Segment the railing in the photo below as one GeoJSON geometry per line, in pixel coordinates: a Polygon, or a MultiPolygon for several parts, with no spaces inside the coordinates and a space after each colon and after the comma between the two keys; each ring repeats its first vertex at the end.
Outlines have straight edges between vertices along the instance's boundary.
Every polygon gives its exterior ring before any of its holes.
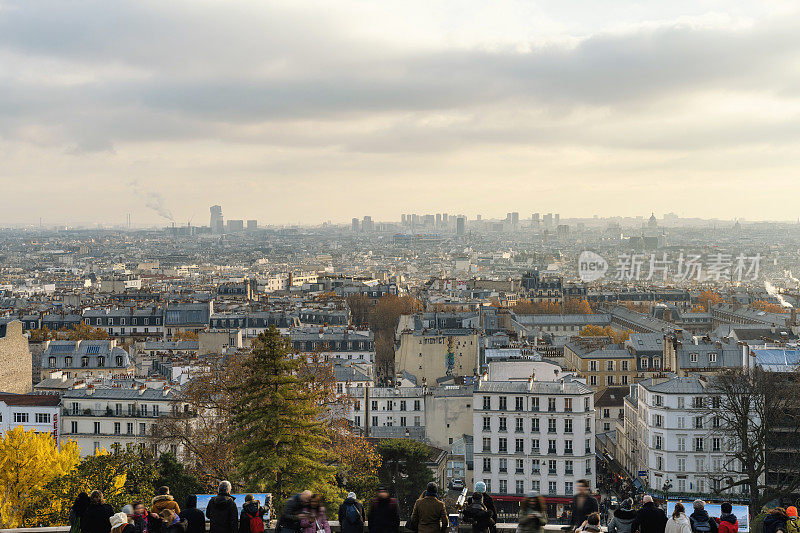
{"type": "MultiPolygon", "coordinates": [[[[69,533],[70,529],[68,526],[59,526],[55,527],[24,528],[8,529],[0,529],[0,533],[69,533]]],[[[498,533],[515,533],[517,527],[517,523],[500,523],[496,525],[498,533]]],[[[563,533],[563,525],[553,524],[544,525],[544,531],[548,533],[563,533]]],[[[472,526],[461,522],[458,529],[459,533],[472,531],[472,526]]],[[[330,524],[332,532],[341,532],[339,522],[331,520],[330,524]]],[[[274,524],[269,525],[272,526],[265,529],[265,533],[275,533],[274,524]]],[[[404,523],[401,523],[401,531],[404,532],[410,531],[404,527],[404,523]]],[[[364,531],[369,531],[368,522],[365,526],[364,531]]],[[[605,532],[606,528],[602,527],[602,531],[605,532]]]]}

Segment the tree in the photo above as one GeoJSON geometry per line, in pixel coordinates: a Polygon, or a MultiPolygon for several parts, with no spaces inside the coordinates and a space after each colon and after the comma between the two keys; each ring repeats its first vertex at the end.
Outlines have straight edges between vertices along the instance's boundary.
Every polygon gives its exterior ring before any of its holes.
{"type": "Polygon", "coordinates": [[[64,443],[60,449],[51,435],[46,433],[38,433],[34,430],[25,431],[22,426],[17,426],[5,434],[0,442],[0,524],[7,529],[22,527],[25,523],[26,515],[32,512],[31,503],[35,495],[40,492],[52,481],[74,470],[78,462],[79,451],[77,445],[71,441],[64,443]]]}
{"type": "Polygon", "coordinates": [[[400,507],[401,514],[407,517],[410,516],[414,503],[425,489],[428,483],[434,480],[433,474],[426,464],[429,460],[430,454],[430,448],[424,444],[408,439],[387,439],[379,441],[378,452],[383,460],[378,472],[380,483],[393,487],[400,507]]]}
{"type": "Polygon", "coordinates": [[[366,295],[360,294],[352,294],[346,298],[347,305],[350,311],[352,323],[358,326],[368,325],[369,320],[369,316],[374,305],[370,299],[366,295]]]}
{"type": "Polygon", "coordinates": [[[410,296],[385,295],[379,299],[370,312],[370,325],[375,337],[376,354],[375,366],[383,383],[394,375],[395,333],[401,316],[421,312],[423,307],[420,301],[410,296]]]}
{"type": "Polygon", "coordinates": [[[344,420],[337,420],[330,425],[331,447],[330,455],[333,460],[332,464],[336,469],[336,477],[342,487],[349,491],[354,491],[364,502],[369,500],[379,482],[378,470],[381,465],[381,457],[377,450],[376,446],[361,435],[353,433],[344,420]]]}
{"type": "Polygon", "coordinates": [[[78,323],[72,328],[63,328],[58,331],[59,335],[59,338],[64,338],[67,340],[75,341],[80,340],[102,340],[109,339],[109,335],[106,330],[99,328],[94,328],[88,324],[78,323]]]}
{"type": "Polygon", "coordinates": [[[562,306],[557,302],[553,302],[545,301],[537,302],[525,299],[521,299],[514,305],[513,309],[516,314],[562,314],[562,306]]]}
{"type": "Polygon", "coordinates": [[[726,465],[723,472],[710,473],[709,477],[719,483],[721,491],[743,486],[747,487],[750,500],[749,504],[751,516],[755,516],[764,504],[774,499],[784,498],[800,489],[800,472],[797,468],[800,452],[797,445],[800,435],[800,413],[796,400],[800,393],[800,386],[794,373],[780,373],[764,371],[761,367],[723,370],[710,379],[708,386],[711,402],[705,406],[705,417],[718,418],[717,424],[723,431],[715,429],[731,440],[730,453],[734,459],[733,464],[726,465]]]}
{"type": "Polygon", "coordinates": [[[326,501],[333,502],[339,492],[335,485],[334,468],[326,464],[327,455],[325,447],[329,442],[322,417],[322,411],[312,390],[298,374],[301,367],[301,359],[290,357],[290,344],[274,326],[254,339],[252,352],[243,363],[245,371],[242,381],[231,389],[237,396],[232,411],[233,438],[236,443],[237,469],[245,486],[271,492],[277,501],[282,501],[294,492],[309,489],[321,494],[326,501]]]}
{"type": "Polygon", "coordinates": [[[785,308],[778,304],[777,304],[763,300],[758,300],[753,302],[748,306],[752,309],[759,310],[769,313],[773,313],[780,314],[787,312],[785,308]]]}
{"type": "Polygon", "coordinates": [[[172,339],[175,341],[198,341],[199,336],[197,332],[193,331],[182,331],[174,334],[172,339]]]}
{"type": "Polygon", "coordinates": [[[705,312],[709,312],[712,306],[724,302],[724,298],[718,293],[710,290],[705,290],[707,291],[702,291],[698,297],[698,304],[703,308],[705,312]]]}
{"type": "Polygon", "coordinates": [[[187,473],[183,464],[178,461],[174,454],[170,453],[165,453],[160,455],[155,465],[157,476],[155,480],[154,486],[168,486],[170,489],[170,493],[179,504],[183,506],[187,496],[191,494],[203,493],[207,489],[195,476],[187,473]]]}
{"type": "Polygon", "coordinates": [[[579,300],[575,298],[568,298],[564,303],[563,308],[563,312],[567,314],[593,314],[592,308],[587,300],[579,300]]]}
{"type": "Polygon", "coordinates": [[[609,326],[602,327],[590,324],[581,329],[578,336],[587,337],[598,336],[610,338],[612,342],[619,344],[623,343],[629,339],[631,330],[626,330],[618,332],[609,326]]]}
{"type": "Polygon", "coordinates": [[[41,342],[54,339],[55,337],[55,332],[52,331],[46,326],[38,329],[30,330],[29,334],[29,338],[30,342],[41,342]]]}

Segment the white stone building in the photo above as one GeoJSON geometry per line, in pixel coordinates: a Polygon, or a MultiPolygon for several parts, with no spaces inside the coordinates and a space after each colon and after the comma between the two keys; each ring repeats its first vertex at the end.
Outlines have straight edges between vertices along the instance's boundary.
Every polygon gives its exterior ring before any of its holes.
{"type": "Polygon", "coordinates": [[[0,393],[0,432],[4,433],[18,426],[22,426],[26,430],[33,429],[41,433],[51,433],[58,443],[59,439],[59,414],[61,399],[58,395],[48,394],[22,394],[0,393]]]}
{"type": "Polygon", "coordinates": [[[595,432],[593,392],[584,382],[567,377],[557,381],[535,381],[505,382],[481,380],[474,394],[473,406],[474,456],[474,480],[486,482],[487,490],[493,494],[509,494],[522,495],[529,491],[537,491],[546,496],[573,496],[578,480],[587,479],[594,487],[595,479],[595,461],[594,446],[595,432]]]}
{"type": "Polygon", "coordinates": [[[348,418],[356,428],[360,428],[371,436],[378,437],[402,437],[406,436],[421,440],[425,437],[425,400],[423,387],[351,387],[349,391],[354,400],[353,408],[349,413],[348,418]],[[368,390],[369,400],[364,400],[368,390]]]}

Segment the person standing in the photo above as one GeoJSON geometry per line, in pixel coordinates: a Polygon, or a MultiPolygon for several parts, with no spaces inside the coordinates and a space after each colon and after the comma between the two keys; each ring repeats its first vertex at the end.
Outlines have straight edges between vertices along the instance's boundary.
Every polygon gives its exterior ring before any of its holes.
{"type": "Polygon", "coordinates": [[[90,503],[90,498],[86,492],[81,492],[76,499],[71,507],[69,517],[70,533],[80,533],[81,529],[81,521],[84,514],[90,503]]]}
{"type": "Polygon", "coordinates": [[[542,533],[544,527],[547,523],[547,512],[546,503],[543,497],[532,491],[522,503],[520,510],[518,519],[519,527],[519,533],[542,533]]]}
{"type": "Polygon", "coordinates": [[[429,483],[425,492],[420,499],[415,502],[410,521],[411,526],[410,529],[415,529],[419,533],[447,533],[449,526],[449,522],[444,503],[437,496],[437,487],[435,483],[429,483]]]}
{"type": "Polygon", "coordinates": [[[491,514],[491,517],[494,522],[490,528],[491,533],[496,532],[496,524],[498,517],[494,501],[492,497],[487,492],[485,483],[480,481],[474,484],[474,493],[478,493],[482,495],[483,504],[491,514]]]}
{"type": "Polygon", "coordinates": [[[665,528],[665,533],[691,533],[691,527],[689,519],[685,513],[685,509],[682,503],[677,502],[673,511],[672,515],[669,519],[665,528]]]}
{"type": "Polygon", "coordinates": [[[796,507],[791,506],[786,509],[787,519],[787,533],[800,533],[800,521],[798,518],[798,511],[796,507]]]}
{"type": "Polygon", "coordinates": [[[187,521],[187,533],[205,533],[205,516],[202,510],[197,508],[197,495],[188,495],[185,502],[185,507],[179,514],[180,519],[187,521]]]}
{"type": "Polygon", "coordinates": [[[206,511],[206,516],[210,522],[209,533],[236,533],[238,528],[238,510],[234,499],[231,495],[231,485],[229,481],[222,481],[219,486],[218,494],[210,499],[206,511]]]}
{"type": "Polygon", "coordinates": [[[694,512],[689,516],[692,532],[695,533],[717,533],[718,529],[716,521],[708,515],[707,511],[703,508],[706,506],[704,501],[697,499],[693,503],[694,512]]]}
{"type": "Polygon", "coordinates": [[[181,520],[172,508],[166,508],[159,512],[159,515],[163,522],[162,529],[162,533],[186,533],[188,522],[185,520],[181,520]]]}
{"type": "Polygon", "coordinates": [[[614,511],[614,515],[608,526],[608,533],[632,533],[632,526],[635,520],[637,512],[633,510],[633,500],[628,498],[621,503],[618,509],[614,511]]]}
{"type": "Polygon", "coordinates": [[[154,514],[160,515],[161,511],[165,509],[170,509],[176,514],[180,514],[181,509],[177,502],[175,502],[173,497],[170,493],[169,487],[165,486],[161,486],[158,490],[158,494],[152,498],[150,512],[154,514]]]}
{"type": "Polygon", "coordinates": [[[634,521],[631,527],[632,532],[638,531],[641,533],[664,533],[667,521],[666,513],[660,508],[656,506],[651,496],[645,495],[642,499],[642,506],[637,513],[634,521]]]}
{"type": "Polygon", "coordinates": [[[243,505],[239,523],[239,533],[263,533],[265,529],[264,526],[264,515],[268,512],[265,508],[261,506],[259,501],[255,499],[252,494],[247,494],[243,505]]]}
{"type": "Polygon", "coordinates": [[[135,529],[131,523],[128,515],[125,511],[111,515],[109,520],[111,533],[133,533],[135,529]]]}
{"type": "Polygon", "coordinates": [[[763,521],[763,533],[776,533],[780,532],[787,533],[787,522],[788,516],[785,510],[778,506],[777,508],[771,509],[763,521]]]}
{"type": "Polygon", "coordinates": [[[301,533],[301,520],[307,517],[308,515],[305,509],[309,505],[312,495],[311,491],[306,490],[289,498],[284,504],[283,509],[276,526],[276,533],[301,533]]]}
{"type": "Polygon", "coordinates": [[[386,486],[382,485],[377,488],[376,496],[371,503],[368,518],[368,523],[371,530],[389,533],[398,533],[400,523],[399,510],[399,506],[396,500],[390,497],[390,494],[386,486]]]}
{"type": "Polygon", "coordinates": [[[109,533],[111,529],[110,517],[114,515],[112,507],[105,502],[102,492],[95,490],[90,494],[90,502],[83,515],[81,522],[81,533],[109,533]]]}
{"type": "Polygon", "coordinates": [[[135,533],[149,533],[149,514],[142,501],[135,501],[132,503],[133,511],[133,522],[135,533]]]}
{"type": "Polygon", "coordinates": [[[362,505],[357,500],[355,492],[349,492],[347,497],[340,506],[338,515],[342,533],[363,533],[364,527],[364,513],[362,505]]]}
{"type": "Polygon", "coordinates": [[[322,504],[320,497],[315,493],[310,497],[309,505],[306,510],[306,517],[301,519],[301,526],[303,533],[331,533],[331,529],[326,514],[325,508],[322,504]]]}
{"type": "Polygon", "coordinates": [[[481,493],[473,493],[471,502],[462,512],[464,519],[472,524],[472,533],[487,533],[493,522],[491,515],[483,503],[483,498],[481,493]]]}
{"type": "MultiPolygon", "coordinates": [[[[732,512],[732,505],[728,502],[721,503],[721,517],[717,520],[719,533],[738,533],[739,528],[738,519],[732,512]]],[[[786,533],[792,533],[791,531],[786,533]]],[[[788,515],[788,508],[787,513],[788,515]]]]}
{"type": "Polygon", "coordinates": [[[597,499],[591,496],[589,482],[583,478],[577,482],[578,493],[573,497],[572,504],[572,513],[570,523],[571,529],[576,530],[582,526],[590,514],[597,512],[599,509],[597,499]]]}

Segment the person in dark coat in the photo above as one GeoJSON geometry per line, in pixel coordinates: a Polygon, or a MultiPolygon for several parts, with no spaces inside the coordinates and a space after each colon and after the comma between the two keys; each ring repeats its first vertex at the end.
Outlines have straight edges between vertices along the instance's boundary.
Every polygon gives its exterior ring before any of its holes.
{"type": "Polygon", "coordinates": [[[631,532],[650,533],[664,533],[667,522],[667,518],[666,514],[663,510],[656,506],[651,496],[645,495],[642,500],[642,506],[638,511],[631,527],[631,532]]]}
{"type": "Polygon", "coordinates": [[[347,497],[340,506],[338,515],[342,533],[363,533],[365,520],[363,507],[357,500],[355,492],[349,492],[347,497]]]}
{"type": "Polygon", "coordinates": [[[411,529],[416,528],[417,533],[447,533],[449,526],[449,521],[444,502],[439,499],[437,495],[438,489],[436,483],[429,483],[425,492],[415,503],[411,516],[410,521],[412,525],[411,529]]]}
{"type": "MultiPolygon", "coordinates": [[[[729,502],[725,502],[721,504],[721,516],[716,520],[718,524],[718,533],[738,533],[739,529],[738,519],[732,512],[732,504],[729,502]]],[[[787,515],[789,511],[787,508],[787,515]]]]}
{"type": "Polygon", "coordinates": [[[368,523],[371,530],[389,533],[397,533],[399,530],[400,520],[398,503],[395,499],[390,497],[390,494],[386,486],[380,485],[377,490],[376,497],[372,500],[369,511],[368,519],[368,523]]]}
{"type": "Polygon", "coordinates": [[[238,510],[234,499],[231,495],[231,484],[227,481],[222,481],[219,486],[218,494],[212,498],[210,500],[206,510],[206,516],[210,522],[209,533],[237,533],[238,527],[238,510]]]}
{"type": "Polygon", "coordinates": [[[763,524],[763,533],[776,533],[780,532],[787,533],[787,522],[788,516],[786,512],[783,508],[778,507],[771,510],[769,512],[764,519],[763,524]]]}
{"type": "Polygon", "coordinates": [[[492,497],[486,492],[486,486],[484,482],[476,482],[474,488],[474,493],[478,493],[482,495],[483,504],[490,513],[493,522],[490,528],[491,533],[496,531],[496,524],[498,517],[494,501],[492,497]]]}
{"type": "Polygon", "coordinates": [[[259,518],[263,522],[264,515],[267,513],[267,509],[260,505],[260,502],[254,498],[253,494],[247,494],[245,497],[245,502],[242,507],[239,524],[239,533],[251,533],[250,523],[252,518],[259,518]]]}
{"type": "Polygon", "coordinates": [[[133,524],[135,533],[151,533],[148,521],[149,521],[149,514],[142,501],[136,501],[132,503],[133,511],[133,524]]]}
{"type": "Polygon", "coordinates": [[[698,499],[693,502],[694,512],[689,516],[690,524],[693,533],[717,533],[718,527],[716,520],[710,517],[708,513],[704,508],[705,506],[705,502],[698,499]]]}
{"type": "Polygon", "coordinates": [[[464,508],[462,512],[464,519],[472,524],[472,529],[473,533],[484,533],[488,532],[490,527],[493,523],[492,515],[487,509],[483,502],[483,494],[475,492],[472,497],[471,503],[464,508]]]}
{"type": "Polygon", "coordinates": [[[83,514],[81,521],[81,533],[109,533],[111,529],[111,524],[110,519],[114,514],[112,507],[104,501],[103,494],[99,491],[93,491],[90,496],[90,502],[83,514]]]}
{"type": "Polygon", "coordinates": [[[90,498],[86,492],[81,492],[76,499],[71,507],[69,517],[70,533],[79,533],[81,530],[81,521],[84,514],[90,503],[90,498]]]}
{"type": "Polygon", "coordinates": [[[608,533],[632,533],[632,525],[636,518],[637,514],[632,508],[633,506],[633,500],[629,498],[624,500],[618,509],[614,511],[614,515],[608,526],[608,533]]]}
{"type": "Polygon", "coordinates": [[[570,523],[571,529],[575,530],[581,527],[584,523],[589,515],[599,511],[598,500],[591,495],[589,483],[587,480],[579,480],[577,483],[578,493],[573,497],[572,504],[572,513],[570,523]]]}
{"type": "Polygon", "coordinates": [[[206,521],[203,511],[197,508],[197,495],[188,495],[185,502],[185,507],[179,514],[180,520],[187,520],[187,533],[205,533],[206,521]]]}
{"type": "Polygon", "coordinates": [[[276,527],[276,533],[300,533],[301,529],[301,521],[309,516],[305,509],[309,505],[312,495],[311,491],[306,490],[289,498],[285,503],[276,527]]]}

